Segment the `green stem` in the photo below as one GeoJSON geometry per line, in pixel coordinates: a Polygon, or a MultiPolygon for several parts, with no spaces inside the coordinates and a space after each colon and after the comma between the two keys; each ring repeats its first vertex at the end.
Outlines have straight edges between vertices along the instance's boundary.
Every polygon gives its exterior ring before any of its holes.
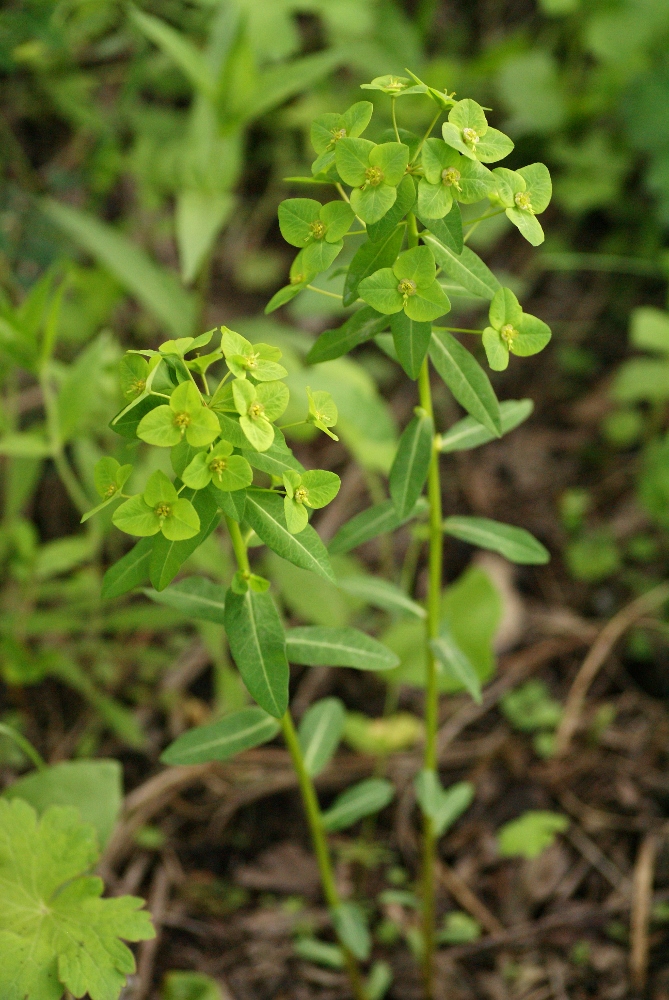
{"type": "Polygon", "coordinates": [[[318,293],[322,295],[336,299],[341,302],[342,300],[342,295],[324,290],[310,284],[307,284],[307,289],[318,293]]]}
{"type": "Polygon", "coordinates": [[[19,748],[31,761],[39,771],[45,770],[47,765],[37,750],[26,738],[11,727],[7,726],[6,724],[0,723],[0,734],[12,740],[19,748]]]}
{"type": "MultiPolygon", "coordinates": [[[[305,766],[300,743],[289,711],[287,711],[281,721],[284,738],[296,772],[319,870],[323,891],[330,911],[336,909],[341,902],[337,888],[324,829],[322,823],[320,807],[312,779],[305,766]]],[[[342,944],[348,973],[354,995],[357,1000],[365,1000],[365,993],[359,967],[357,961],[350,951],[342,944]]]]}
{"type": "Polygon", "coordinates": [[[454,328],[450,327],[435,327],[435,329],[441,329],[450,332],[480,335],[485,331],[477,329],[454,328]]]}
{"type": "Polygon", "coordinates": [[[409,249],[418,246],[419,240],[416,218],[413,212],[409,212],[407,215],[407,240],[409,249]]]}
{"type": "Polygon", "coordinates": [[[341,197],[345,202],[350,203],[349,197],[340,183],[336,181],[335,186],[341,197]]]}
{"type": "Polygon", "coordinates": [[[397,123],[396,114],[396,97],[391,97],[391,109],[392,121],[397,143],[400,143],[401,141],[399,134],[397,123]]]}
{"type": "Polygon", "coordinates": [[[225,519],[239,570],[244,574],[250,574],[251,571],[248,556],[247,547],[242,536],[239,524],[233,519],[226,515],[225,519]]]}
{"type": "MultiPolygon", "coordinates": [[[[440,623],[443,551],[441,488],[439,472],[439,456],[435,439],[428,475],[428,497],[430,510],[429,525],[429,579],[427,604],[426,637],[425,742],[424,765],[425,770],[437,770],[437,738],[439,701],[437,664],[431,650],[430,641],[438,636],[440,623]]],[[[425,814],[423,821],[422,897],[423,967],[427,1000],[432,1000],[434,984],[435,920],[435,876],[436,840],[432,819],[425,814]]],[[[428,362],[426,357],[419,376],[420,405],[433,419],[433,409],[428,362]]]]}

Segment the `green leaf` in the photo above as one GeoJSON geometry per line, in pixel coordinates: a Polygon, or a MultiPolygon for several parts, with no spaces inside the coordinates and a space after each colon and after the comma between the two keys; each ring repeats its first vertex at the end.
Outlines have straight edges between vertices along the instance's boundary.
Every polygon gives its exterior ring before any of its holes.
{"type": "Polygon", "coordinates": [[[514,293],[509,288],[501,287],[495,294],[491,302],[489,309],[489,317],[491,325],[497,330],[501,330],[505,323],[515,327],[519,326],[522,321],[523,313],[522,309],[514,293]]]}
{"type": "Polygon", "coordinates": [[[446,216],[441,219],[431,219],[423,218],[417,212],[417,218],[436,239],[446,248],[458,256],[463,252],[463,229],[461,212],[458,204],[454,203],[446,216]]]}
{"type": "Polygon", "coordinates": [[[135,536],[152,536],[161,531],[161,522],[159,517],[147,503],[142,496],[138,494],[127,500],[116,509],[112,517],[113,524],[122,531],[135,536]]]}
{"type": "Polygon", "coordinates": [[[439,837],[451,827],[470,805],[474,796],[474,786],[468,782],[459,782],[444,790],[435,771],[431,770],[421,770],[415,780],[415,785],[417,798],[423,812],[432,819],[435,836],[439,837]]]}
{"type": "Polygon", "coordinates": [[[665,355],[669,355],[669,315],[661,310],[650,307],[643,307],[633,310],[631,318],[630,339],[630,344],[637,348],[665,355]]]}
{"type": "Polygon", "coordinates": [[[407,316],[417,322],[430,322],[435,320],[449,312],[451,307],[450,301],[439,283],[435,280],[426,288],[419,288],[415,295],[409,296],[404,307],[407,316]]]}
{"type": "Polygon", "coordinates": [[[213,978],[203,973],[184,971],[171,971],[166,974],[163,981],[161,996],[161,1000],[224,1000],[221,988],[213,978]]]}
{"type": "MultiPolygon", "coordinates": [[[[445,453],[472,449],[496,439],[495,435],[472,417],[465,417],[456,423],[447,431],[438,436],[437,442],[440,452],[445,453]]],[[[500,403],[500,412],[502,435],[507,434],[521,424],[532,414],[534,407],[533,401],[529,399],[509,400],[500,403]]]]}
{"type": "Polygon", "coordinates": [[[177,65],[197,90],[210,100],[214,99],[216,91],[214,75],[205,57],[189,40],[186,35],[179,32],[160,19],[131,7],[129,13],[134,24],[177,65]]]}
{"type": "Polygon", "coordinates": [[[232,655],[248,691],[263,709],[276,718],[281,718],[287,709],[288,695],[289,671],[283,627],[272,598],[267,592],[261,593],[250,588],[243,594],[237,594],[231,589],[227,592],[225,604],[225,628],[232,655]]]}
{"type": "Polygon", "coordinates": [[[632,403],[647,400],[661,402],[669,399],[669,361],[652,358],[632,358],[624,363],[615,375],[611,389],[611,396],[617,403],[632,403]]]}
{"type": "Polygon", "coordinates": [[[526,189],[530,196],[532,209],[537,214],[544,212],[550,202],[552,195],[552,184],[549,169],[542,163],[537,162],[521,168],[516,172],[524,178],[526,185],[526,189]]]}
{"type": "Polygon", "coordinates": [[[148,581],[149,577],[149,568],[155,539],[151,537],[144,537],[132,549],[105,572],[102,582],[101,595],[102,599],[109,599],[120,596],[148,581]]]}
{"type": "Polygon", "coordinates": [[[175,226],[180,259],[182,280],[187,285],[193,282],[207,256],[214,246],[217,236],[231,215],[235,207],[236,201],[233,195],[227,192],[214,193],[208,190],[182,190],[177,193],[175,219],[175,226]]]}
{"type": "Polygon", "coordinates": [[[390,669],[398,665],[398,657],[375,639],[356,629],[348,627],[338,627],[306,626],[288,630],[286,634],[286,648],[288,659],[293,663],[310,666],[333,666],[350,667],[363,670],[382,671],[390,669]]]}
{"type": "Polygon", "coordinates": [[[383,179],[386,184],[393,186],[398,186],[405,173],[410,154],[409,147],[402,143],[394,142],[387,142],[374,146],[369,155],[369,161],[371,165],[379,168],[383,173],[383,179]]]}
{"type": "Polygon", "coordinates": [[[420,235],[425,244],[430,247],[437,262],[447,276],[478,297],[491,300],[497,290],[501,287],[499,282],[481,259],[465,245],[460,254],[456,253],[429,232],[424,231],[420,235]]]}
{"type": "Polygon", "coordinates": [[[426,481],[432,453],[434,427],[432,419],[426,414],[414,416],[402,434],[394,462],[389,474],[389,486],[392,500],[397,514],[400,519],[407,517],[414,508],[426,481]]]}
{"type": "Polygon", "coordinates": [[[391,209],[378,221],[367,225],[367,235],[372,242],[377,243],[388,237],[413,206],[416,199],[416,190],[414,181],[411,176],[407,174],[403,178],[397,188],[397,198],[391,209]]]}
{"type": "Polygon", "coordinates": [[[243,449],[243,455],[252,467],[271,475],[282,476],[288,469],[303,473],[304,467],[295,457],[280,433],[275,433],[275,438],[270,448],[261,453],[247,449],[243,449]]]}
{"type": "Polygon", "coordinates": [[[540,223],[531,212],[522,210],[518,208],[508,208],[505,213],[509,220],[513,223],[528,242],[533,246],[538,246],[542,244],[546,238],[540,223]]]}
{"type": "Polygon", "coordinates": [[[229,492],[220,492],[218,502],[221,509],[225,515],[240,523],[244,520],[246,501],[246,490],[236,490],[229,492]]]}
{"type": "Polygon", "coordinates": [[[355,217],[350,205],[344,202],[335,200],[327,203],[320,209],[320,219],[326,226],[325,240],[330,243],[335,243],[341,240],[348,232],[355,217]]]}
{"type": "Polygon", "coordinates": [[[145,396],[132,402],[113,417],[109,424],[110,428],[121,436],[132,439],[136,438],[137,429],[143,417],[153,410],[163,405],[159,396],[145,396]]]}
{"type": "Polygon", "coordinates": [[[499,130],[492,128],[488,128],[485,134],[479,142],[476,148],[476,158],[484,163],[496,162],[508,156],[514,150],[514,144],[511,139],[499,130]]]}
{"type": "Polygon", "coordinates": [[[417,515],[418,511],[414,509],[404,520],[398,517],[393,501],[389,499],[366,510],[355,516],[343,525],[337,532],[327,548],[332,555],[347,552],[380,535],[394,531],[403,523],[417,515]]]}
{"type": "Polygon", "coordinates": [[[342,49],[331,49],[269,67],[258,74],[257,84],[252,97],[244,100],[241,113],[241,122],[247,122],[257,118],[271,109],[283,103],[291,97],[312,87],[315,82],[327,74],[337,66],[345,62],[345,57],[342,49]]]}
{"type": "Polygon", "coordinates": [[[200,521],[200,531],[186,540],[170,540],[163,535],[156,537],[153,542],[149,571],[150,581],[156,591],[162,591],[174,578],[185,561],[217,527],[220,519],[218,503],[210,489],[195,492],[186,488],[180,496],[190,499],[200,521]]]}
{"type": "Polygon", "coordinates": [[[569,817],[550,811],[536,810],[527,812],[518,818],[505,824],[498,832],[498,846],[500,854],[505,857],[521,856],[530,859],[537,857],[553,844],[557,834],[565,832],[570,824],[569,817]]]}
{"type": "Polygon", "coordinates": [[[459,683],[471,696],[478,705],[482,703],[481,685],[477,671],[467,656],[460,648],[454,639],[447,624],[443,623],[439,637],[430,640],[430,646],[444,674],[459,683]]]}
{"type": "Polygon", "coordinates": [[[143,591],[147,596],[158,603],[175,609],[185,616],[217,623],[224,625],[225,589],[203,577],[193,576],[184,579],[160,592],[148,590],[143,591]]]}
{"type": "Polygon", "coordinates": [[[390,612],[407,613],[422,619],[426,617],[426,611],[422,606],[410,598],[405,592],[395,585],[379,577],[364,575],[354,575],[341,578],[338,583],[339,588],[368,604],[390,612]]]}
{"type": "Polygon", "coordinates": [[[4,902],[0,911],[0,953],[3,957],[0,973],[0,994],[8,1000],[23,1000],[29,996],[41,1000],[59,1000],[66,989],[79,998],[88,992],[93,1000],[116,1000],[135,967],[133,955],[120,939],[133,941],[151,939],[155,934],[147,912],[138,912],[144,901],[130,896],[102,900],[103,880],[87,875],[99,858],[94,827],[81,823],[76,808],[49,807],[39,821],[31,805],[18,798],[11,802],[0,799],[0,879],[4,902]]]}
{"type": "Polygon", "coordinates": [[[354,187],[364,184],[366,179],[366,171],[369,165],[369,157],[371,152],[375,147],[374,143],[366,139],[346,137],[337,142],[335,153],[337,172],[344,182],[354,187]]]}
{"type": "Polygon", "coordinates": [[[447,331],[433,329],[430,351],[430,357],[437,371],[462,407],[497,437],[501,436],[501,420],[499,404],[489,380],[482,368],[466,348],[447,331]]]}
{"type": "Polygon", "coordinates": [[[444,519],[443,529],[446,533],[474,545],[497,552],[511,561],[520,564],[541,565],[550,561],[550,555],[546,548],[524,529],[505,524],[485,518],[457,516],[444,519]]]}
{"type": "Polygon", "coordinates": [[[346,716],[344,705],[338,698],[330,697],[322,699],[310,706],[302,718],[298,732],[305,768],[311,777],[316,777],[328,764],[336,751],[342,737],[346,716]]]}
{"type": "Polygon", "coordinates": [[[280,726],[276,719],[257,706],[252,706],[233,713],[213,723],[188,730],[176,739],[161,755],[161,762],[168,765],[188,765],[227,760],[245,750],[266,743],[275,737],[279,731],[280,726]]]}
{"type": "Polygon", "coordinates": [[[319,218],[322,203],[312,199],[298,198],[283,200],[278,206],[278,215],[280,230],[285,241],[294,246],[301,248],[306,246],[314,237],[313,225],[319,218]]]}
{"type": "Polygon", "coordinates": [[[343,248],[343,240],[333,243],[323,239],[311,243],[303,250],[303,259],[305,268],[308,273],[315,275],[327,270],[332,264],[343,248]]]}
{"type": "Polygon", "coordinates": [[[357,216],[367,223],[378,222],[392,207],[396,201],[397,191],[395,187],[383,183],[376,186],[367,186],[363,188],[356,188],[351,192],[350,203],[357,216]]]}
{"type": "Polygon", "coordinates": [[[362,961],[366,961],[370,955],[372,943],[365,916],[361,908],[355,902],[345,901],[330,910],[331,918],[338,937],[344,946],[357,958],[362,961]]]}
{"type": "Polygon", "coordinates": [[[345,280],[342,303],[345,308],[352,305],[358,297],[358,287],[360,282],[382,268],[388,268],[393,265],[401,248],[404,235],[404,227],[397,226],[392,228],[375,243],[370,239],[364,242],[358,249],[352,259],[345,280]]]}
{"type": "Polygon", "coordinates": [[[343,325],[336,329],[323,331],[311,348],[305,359],[308,364],[314,364],[335,359],[347,353],[360,344],[368,341],[388,327],[388,318],[379,313],[370,306],[363,306],[347,319],[343,325]]]}
{"type": "Polygon", "coordinates": [[[298,566],[307,569],[335,582],[327,551],[314,529],[309,524],[297,536],[290,533],[286,524],[283,500],[276,492],[254,489],[247,490],[246,510],[245,517],[249,524],[264,543],[277,554],[298,566]]]}
{"type": "Polygon", "coordinates": [[[111,271],[114,276],[158,321],[162,323],[178,337],[190,335],[195,325],[197,308],[194,296],[184,291],[178,280],[171,272],[158,266],[144,252],[111,226],[74,208],[51,199],[43,199],[40,203],[42,209],[49,218],[111,271]]]}
{"type": "Polygon", "coordinates": [[[403,297],[398,288],[399,282],[391,268],[383,268],[362,280],[358,287],[359,294],[362,299],[379,312],[388,315],[399,312],[403,309],[404,303],[403,297]]]}
{"type": "Polygon", "coordinates": [[[339,946],[331,944],[309,937],[300,937],[295,940],[293,947],[296,955],[305,961],[333,969],[343,969],[345,965],[345,960],[343,952],[339,946]]]}
{"type": "Polygon", "coordinates": [[[330,808],[322,814],[323,825],[327,831],[332,832],[348,828],[363,817],[377,813],[387,806],[394,796],[394,788],[391,782],[378,778],[369,778],[349,788],[338,797],[330,808]]]}
{"type": "Polygon", "coordinates": [[[51,806],[69,806],[78,809],[82,821],[95,827],[102,849],[106,846],[120,813],[123,799],[123,776],[121,766],[117,760],[96,759],[60,762],[22,777],[15,781],[4,790],[3,797],[7,799],[19,798],[27,802],[41,815],[51,806]]]}

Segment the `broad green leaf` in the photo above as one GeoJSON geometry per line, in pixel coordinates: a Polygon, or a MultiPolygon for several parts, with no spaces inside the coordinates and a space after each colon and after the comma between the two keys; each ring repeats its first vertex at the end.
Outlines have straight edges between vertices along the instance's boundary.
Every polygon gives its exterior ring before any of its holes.
{"type": "Polygon", "coordinates": [[[344,946],[357,958],[362,961],[366,961],[369,957],[372,945],[371,936],[368,929],[365,914],[359,905],[353,902],[345,901],[330,910],[331,918],[338,937],[344,946]]]}
{"type": "Polygon", "coordinates": [[[481,704],[482,698],[480,681],[476,669],[468,658],[455,641],[447,625],[443,625],[439,636],[430,641],[430,647],[440,666],[441,672],[462,686],[477,704],[481,704]]]}
{"type": "Polygon", "coordinates": [[[302,248],[314,238],[314,225],[319,219],[321,208],[321,203],[313,199],[297,198],[291,198],[280,202],[278,209],[278,215],[280,230],[285,241],[294,246],[302,248]]]}
{"type": "Polygon", "coordinates": [[[285,305],[298,295],[301,290],[305,287],[307,282],[306,281],[287,285],[277,291],[267,304],[264,310],[265,314],[270,314],[285,305]]]}
{"type": "Polygon", "coordinates": [[[660,402],[669,399],[669,360],[650,358],[632,358],[624,363],[615,375],[611,389],[611,396],[618,403],[632,403],[647,400],[660,402]]]}
{"type": "Polygon", "coordinates": [[[254,489],[247,490],[245,517],[260,539],[274,552],[298,566],[312,571],[334,582],[335,578],[330,563],[327,551],[314,529],[309,525],[297,535],[290,534],[286,523],[284,509],[283,498],[273,491],[254,489]]]}
{"type": "Polygon", "coordinates": [[[176,277],[172,273],[156,264],[137,246],[111,226],[70,206],[51,199],[43,199],[40,204],[46,215],[112,272],[121,284],[157,319],[178,337],[191,335],[196,319],[196,305],[194,296],[184,291],[176,277]]]}
{"type": "Polygon", "coordinates": [[[247,449],[243,449],[243,455],[252,467],[271,475],[282,476],[288,469],[303,473],[304,467],[295,457],[280,433],[275,433],[275,437],[271,446],[263,452],[258,452],[247,449]]]}
{"type": "Polygon", "coordinates": [[[437,371],[462,407],[496,436],[500,437],[502,432],[499,403],[487,375],[469,351],[447,331],[434,328],[430,348],[430,357],[437,371]]]}
{"type": "Polygon", "coordinates": [[[476,148],[476,158],[483,163],[487,163],[496,162],[508,156],[514,149],[514,144],[511,139],[499,130],[492,128],[488,128],[485,134],[480,140],[476,148]]]}
{"type": "Polygon", "coordinates": [[[391,782],[378,778],[369,778],[349,788],[339,796],[331,807],[322,814],[322,819],[325,829],[330,832],[346,829],[365,816],[375,814],[387,806],[394,796],[394,788],[391,782]]]}
{"type": "Polygon", "coordinates": [[[530,859],[537,857],[553,844],[557,834],[565,832],[571,823],[566,815],[544,810],[537,810],[528,812],[502,826],[498,833],[498,846],[500,854],[505,857],[521,856],[530,859]]]}
{"type": "Polygon", "coordinates": [[[345,137],[336,144],[335,157],[338,174],[346,184],[356,187],[365,183],[370,153],[375,147],[374,143],[366,139],[345,137]]]}
{"type": "Polygon", "coordinates": [[[174,608],[188,617],[224,624],[225,589],[219,585],[212,582],[204,577],[192,576],[184,579],[160,592],[148,590],[143,591],[146,595],[158,603],[174,608]]]}
{"type": "Polygon", "coordinates": [[[4,900],[0,912],[0,995],[9,1000],[22,1000],[31,996],[39,1000],[60,1000],[65,990],[80,998],[87,993],[95,1000],[116,1000],[126,983],[126,977],[135,971],[134,957],[121,939],[133,941],[150,939],[156,935],[146,911],[138,912],[144,901],[130,896],[102,900],[103,881],[88,874],[99,858],[94,827],[82,823],[75,808],[50,806],[38,822],[34,809],[19,797],[11,802],[0,799],[0,883],[4,900]]]}
{"type": "Polygon", "coordinates": [[[320,219],[326,226],[325,240],[330,243],[335,243],[340,241],[348,232],[355,217],[350,205],[341,201],[336,200],[327,203],[320,209],[320,219]]]}
{"type": "Polygon", "coordinates": [[[303,255],[304,265],[308,273],[313,274],[318,274],[328,269],[332,264],[343,248],[343,240],[332,243],[324,239],[310,243],[304,250],[303,255]]]}
{"type": "Polygon", "coordinates": [[[413,177],[405,175],[397,188],[397,198],[391,209],[377,222],[367,225],[367,235],[372,242],[377,243],[387,237],[413,206],[416,199],[416,189],[413,177]]]}
{"type": "Polygon", "coordinates": [[[472,802],[474,795],[474,786],[468,782],[459,782],[444,790],[435,771],[429,770],[422,770],[417,776],[415,782],[417,798],[423,812],[432,819],[435,836],[440,837],[463,814],[472,802]]]}
{"type": "MultiPolygon", "coordinates": [[[[161,994],[161,1000],[225,1000],[220,985],[211,977],[203,973],[184,971],[170,971],[164,977],[161,994]]],[[[453,943],[459,943],[459,938],[453,943]]]]}
{"type": "Polygon", "coordinates": [[[513,223],[528,242],[533,246],[539,246],[545,241],[545,235],[541,225],[536,217],[531,212],[522,210],[518,208],[508,208],[505,213],[507,217],[513,223]]]}
{"type": "Polygon", "coordinates": [[[392,500],[399,519],[407,517],[414,508],[426,481],[432,453],[434,427],[432,419],[426,414],[414,416],[402,434],[395,459],[390,471],[389,486],[392,500]]]}
{"type": "Polygon", "coordinates": [[[511,352],[517,356],[528,357],[540,352],[549,342],[551,338],[551,331],[548,325],[538,318],[530,314],[524,313],[519,327],[518,336],[513,339],[510,346],[511,352]]]}
{"type": "Polygon", "coordinates": [[[109,427],[121,436],[135,440],[137,429],[143,417],[153,410],[163,405],[164,401],[159,396],[145,396],[132,402],[112,418],[109,427]]]}
{"type": "Polygon", "coordinates": [[[152,552],[149,567],[150,582],[157,591],[162,591],[174,578],[185,561],[215,529],[220,519],[217,500],[210,488],[196,492],[187,489],[182,492],[181,496],[190,499],[199,517],[200,529],[198,533],[185,540],[170,540],[161,535],[153,539],[152,552]]]}
{"type": "Polygon", "coordinates": [[[94,826],[98,835],[100,847],[105,847],[111,835],[121,810],[123,795],[123,776],[121,766],[117,760],[87,760],[65,761],[24,776],[15,781],[4,790],[3,797],[7,799],[19,798],[27,802],[41,815],[51,806],[69,806],[78,809],[81,820],[94,826]]]}
{"type": "Polygon", "coordinates": [[[266,743],[277,735],[280,726],[276,719],[257,706],[252,706],[233,713],[213,723],[190,729],[177,738],[161,755],[161,762],[170,765],[188,765],[227,760],[244,750],[266,743]]]}
{"type": "Polygon", "coordinates": [[[305,626],[288,630],[286,634],[286,647],[288,659],[293,663],[311,666],[333,666],[350,667],[363,670],[384,671],[397,666],[398,662],[397,656],[376,640],[357,629],[346,627],[305,626]]]}
{"type": "Polygon", "coordinates": [[[352,259],[345,280],[342,303],[345,308],[352,305],[358,297],[358,287],[361,281],[380,269],[391,267],[395,261],[401,248],[404,235],[404,227],[398,226],[393,228],[375,243],[370,239],[363,243],[358,249],[352,259]]]}
{"type": "Polygon", "coordinates": [[[448,277],[478,297],[491,300],[497,290],[501,287],[499,282],[481,259],[465,245],[459,255],[429,232],[424,231],[420,234],[423,241],[432,251],[437,263],[448,277]]]}
{"type": "Polygon", "coordinates": [[[434,321],[449,312],[451,307],[450,300],[439,283],[435,280],[426,288],[419,288],[415,294],[409,296],[404,306],[407,316],[417,322],[424,323],[434,321]]]}
{"type": "Polygon", "coordinates": [[[102,580],[101,595],[105,600],[120,596],[148,581],[149,577],[149,568],[155,539],[151,537],[146,537],[137,542],[134,547],[106,571],[102,580]]]}
{"type": "Polygon", "coordinates": [[[339,588],[371,605],[390,612],[407,613],[422,619],[426,617],[426,611],[422,606],[410,598],[405,592],[395,585],[379,577],[364,575],[354,575],[341,578],[338,583],[339,588]]]}
{"type": "Polygon", "coordinates": [[[379,168],[383,174],[383,179],[386,184],[397,186],[403,178],[409,159],[409,147],[402,143],[394,142],[387,142],[374,146],[369,155],[370,164],[379,168]]]}
{"type": "Polygon", "coordinates": [[[357,216],[367,223],[378,222],[394,205],[397,195],[397,189],[393,186],[383,183],[375,187],[356,188],[351,192],[350,203],[357,216]]]}
{"type": "Polygon", "coordinates": [[[446,216],[441,219],[429,219],[421,217],[417,212],[417,218],[436,239],[447,249],[458,256],[463,252],[463,229],[461,212],[458,204],[454,203],[446,216]]]}
{"type": "Polygon", "coordinates": [[[283,627],[272,598],[268,593],[259,593],[249,588],[244,594],[237,594],[230,589],[227,593],[225,603],[225,628],[232,655],[248,691],[261,707],[273,717],[280,719],[286,711],[288,704],[289,671],[283,627]]]}
{"type": "Polygon", "coordinates": [[[347,319],[343,325],[336,329],[323,331],[311,348],[305,359],[308,364],[314,364],[335,359],[347,353],[360,344],[368,341],[388,327],[388,318],[379,313],[370,306],[363,306],[347,319]]]}
{"type": "Polygon", "coordinates": [[[305,767],[310,776],[315,777],[326,767],[339,746],[344,727],[346,716],[344,705],[338,698],[327,697],[311,705],[302,718],[298,733],[305,767]]]}
{"type": "Polygon", "coordinates": [[[404,306],[403,296],[398,287],[399,281],[391,268],[384,268],[375,272],[361,281],[358,287],[359,294],[362,299],[379,312],[388,315],[400,312],[404,306]]]}
{"type": "MultiPolygon", "coordinates": [[[[472,417],[468,416],[455,423],[449,430],[438,436],[437,442],[440,452],[446,453],[464,450],[469,450],[497,439],[497,436],[472,417]]],[[[508,400],[500,403],[500,412],[502,435],[509,433],[523,422],[532,414],[534,407],[532,400],[528,399],[508,400]]]]}
{"type": "Polygon", "coordinates": [[[366,510],[355,516],[343,525],[337,532],[328,547],[329,553],[334,554],[347,552],[380,535],[394,531],[403,523],[419,513],[415,508],[405,519],[399,519],[392,500],[387,500],[366,510]]]}
{"type": "Polygon", "coordinates": [[[501,287],[495,294],[491,302],[489,309],[489,317],[491,325],[499,331],[505,324],[509,324],[514,327],[519,327],[523,317],[523,311],[514,293],[509,288],[501,287]]]}
{"type": "Polygon", "coordinates": [[[436,273],[435,259],[429,248],[425,246],[415,246],[399,255],[392,268],[395,277],[400,281],[405,280],[411,281],[420,289],[427,288],[434,281],[436,273]]]}
{"type": "Polygon", "coordinates": [[[532,209],[537,214],[544,212],[550,202],[552,195],[552,184],[549,169],[542,163],[537,162],[521,168],[517,172],[525,179],[526,189],[530,196],[532,209]]]}
{"type": "Polygon", "coordinates": [[[444,519],[443,529],[446,533],[474,545],[497,552],[511,561],[520,564],[540,565],[549,562],[550,555],[546,548],[524,529],[505,524],[485,518],[457,516],[444,519]]]}

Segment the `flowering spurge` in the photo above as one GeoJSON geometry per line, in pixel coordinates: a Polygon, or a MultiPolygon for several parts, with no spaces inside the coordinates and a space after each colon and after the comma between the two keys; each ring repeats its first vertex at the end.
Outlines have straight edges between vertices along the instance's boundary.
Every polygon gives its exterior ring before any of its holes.
{"type": "Polygon", "coordinates": [[[509,288],[501,288],[496,293],[490,305],[489,314],[490,325],[483,330],[482,340],[490,367],[494,370],[499,371],[506,369],[509,363],[509,352],[523,358],[540,352],[548,343],[551,337],[550,328],[540,319],[523,311],[516,297],[509,288]]]}
{"type": "Polygon", "coordinates": [[[290,532],[296,534],[303,530],[308,522],[308,513],[307,508],[318,509],[324,507],[332,501],[338,493],[340,485],[340,479],[334,473],[322,470],[308,471],[301,474],[293,470],[289,470],[283,474],[283,481],[286,492],[284,500],[284,507],[287,525],[290,532]]]}
{"type": "Polygon", "coordinates": [[[534,246],[540,245],[544,240],[544,232],[535,215],[543,213],[548,206],[552,193],[552,184],[548,168],[543,163],[535,163],[514,171],[504,168],[495,168],[492,172],[495,179],[495,191],[490,201],[497,201],[504,207],[506,215],[528,241],[534,246]]]}

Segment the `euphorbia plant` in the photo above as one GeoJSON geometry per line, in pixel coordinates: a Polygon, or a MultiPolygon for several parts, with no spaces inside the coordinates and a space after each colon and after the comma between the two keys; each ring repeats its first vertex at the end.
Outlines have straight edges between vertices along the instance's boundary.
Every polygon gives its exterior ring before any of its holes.
{"type": "MultiPolygon", "coordinates": [[[[435,940],[435,859],[438,838],[468,806],[474,790],[465,782],[445,790],[439,781],[437,737],[439,687],[443,675],[459,681],[475,698],[481,697],[479,676],[441,618],[443,537],[445,532],[526,563],[545,562],[547,551],[524,530],[481,518],[442,517],[439,454],[479,445],[512,429],[532,412],[528,401],[498,401],[484,369],[453,333],[480,334],[492,369],[503,369],[511,354],[530,355],[542,349],[551,335],[544,323],[528,315],[467,244],[459,205],[488,199],[491,207],[480,219],[504,212],[534,244],[542,231],[533,214],[544,210],[550,197],[550,177],[541,163],[515,171],[486,167],[512,152],[512,140],[489,126],[483,109],[472,100],[459,101],[412,78],[385,76],[365,86],[390,96],[394,131],[375,142],[361,136],[371,122],[373,106],[365,101],[315,120],[311,136],[317,156],[309,183],[333,192],[335,199],[290,198],[278,208],[282,234],[298,251],[289,283],[267,305],[270,312],[311,286],[312,279],[332,266],[350,234],[364,237],[346,270],[341,306],[356,309],[340,328],[323,333],[308,355],[311,362],[332,359],[375,337],[418,385],[416,411],[401,436],[389,477],[390,499],[356,516],[341,528],[330,548],[342,552],[427,512],[429,566],[425,613],[425,755],[415,790],[423,815],[421,949],[427,998],[432,996],[435,940]],[[433,323],[451,310],[442,279],[491,304],[486,329],[463,331],[433,323]],[[432,401],[430,363],[469,415],[441,434],[436,431],[432,401]],[[435,107],[433,122],[422,137],[397,128],[396,101],[405,94],[424,95],[435,107]],[[442,140],[430,134],[443,117],[442,140]]],[[[372,947],[362,909],[338,896],[326,835],[385,807],[393,796],[391,783],[374,777],[346,790],[328,811],[321,811],[313,780],[335,753],[345,724],[339,699],[326,698],[309,708],[296,732],[288,706],[289,663],[386,671],[397,664],[397,657],[374,639],[352,628],[301,627],[285,630],[272,598],[270,582],[252,569],[248,544],[262,542],[283,559],[335,581],[327,551],[309,522],[310,512],[331,502],[340,487],[337,475],[325,470],[305,470],[292,453],[278,424],[290,398],[278,349],[222,328],[219,345],[201,357],[194,353],[212,342],[214,332],[164,343],[157,351],[130,352],[122,364],[122,382],[128,404],[111,423],[121,434],[169,451],[174,479],[159,470],[132,496],[125,492],[131,472],[104,459],[97,478],[103,506],[120,501],[113,523],[141,540],[105,575],[104,592],[111,597],[151,580],[154,597],[198,617],[224,624],[233,658],[255,705],[183,734],[162,756],[167,764],[185,764],[224,759],[275,737],[281,729],[297,774],[326,897],[356,1000],[370,996],[383,976],[372,976],[365,986],[359,966],[372,947]],[[224,519],[238,566],[226,589],[194,575],[169,586],[187,558],[224,519]]],[[[307,390],[304,421],[336,439],[337,405],[327,392],[307,390]]]]}

